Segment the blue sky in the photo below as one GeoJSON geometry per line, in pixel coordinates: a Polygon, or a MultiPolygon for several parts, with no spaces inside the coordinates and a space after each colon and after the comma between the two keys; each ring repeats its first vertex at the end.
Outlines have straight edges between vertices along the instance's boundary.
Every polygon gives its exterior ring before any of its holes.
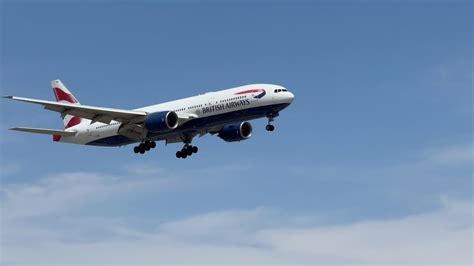
{"type": "Polygon", "coordinates": [[[265,119],[253,121],[254,133],[250,140],[239,143],[227,143],[211,135],[194,141],[201,151],[190,159],[178,160],[174,156],[180,145],[162,145],[145,155],[134,155],[132,147],[102,148],[52,143],[49,137],[6,131],[11,126],[60,128],[62,123],[57,114],[27,104],[1,101],[2,188],[2,265],[76,263],[89,265],[119,262],[132,265],[161,262],[208,263],[315,263],[472,263],[472,132],[473,32],[472,1],[342,1],[216,2],[120,1],[52,2],[4,1],[2,5],[1,94],[54,100],[49,81],[59,77],[83,104],[130,109],[205,92],[252,83],[272,83],[287,86],[296,96],[295,102],[276,119],[276,132],[265,132],[265,119]],[[418,256],[427,252],[439,255],[429,258],[418,256]],[[90,254],[87,259],[77,254],[90,254]]]}

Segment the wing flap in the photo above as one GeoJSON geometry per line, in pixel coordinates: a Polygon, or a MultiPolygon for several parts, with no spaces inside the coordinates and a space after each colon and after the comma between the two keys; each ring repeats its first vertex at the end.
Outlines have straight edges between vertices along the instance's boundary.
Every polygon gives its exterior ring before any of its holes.
{"type": "Polygon", "coordinates": [[[73,136],[77,133],[72,131],[67,131],[50,129],[36,128],[20,127],[16,127],[14,128],[10,128],[10,130],[26,132],[31,133],[41,134],[52,135],[56,135],[65,137],[69,136],[73,136]]]}

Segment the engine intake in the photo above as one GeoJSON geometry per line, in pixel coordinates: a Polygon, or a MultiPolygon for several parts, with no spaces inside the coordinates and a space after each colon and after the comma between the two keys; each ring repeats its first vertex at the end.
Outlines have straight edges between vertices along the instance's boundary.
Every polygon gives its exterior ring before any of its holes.
{"type": "Polygon", "coordinates": [[[226,125],[219,133],[218,136],[225,141],[230,142],[240,141],[245,140],[251,137],[252,131],[252,127],[250,123],[248,122],[240,122],[242,123],[226,125]]]}
{"type": "Polygon", "coordinates": [[[178,115],[173,111],[163,111],[161,112],[151,113],[145,117],[144,124],[146,128],[149,132],[156,133],[164,132],[169,131],[175,129],[178,125],[179,120],[178,119],[178,115]]]}

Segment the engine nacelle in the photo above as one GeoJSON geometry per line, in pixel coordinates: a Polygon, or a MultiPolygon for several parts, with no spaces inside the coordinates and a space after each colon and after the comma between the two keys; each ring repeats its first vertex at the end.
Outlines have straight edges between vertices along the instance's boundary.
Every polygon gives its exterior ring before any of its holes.
{"type": "Polygon", "coordinates": [[[156,133],[164,132],[169,131],[175,129],[178,125],[179,120],[178,119],[178,115],[173,111],[163,111],[161,112],[151,113],[145,117],[144,124],[146,128],[149,132],[156,133]]]}
{"type": "Polygon", "coordinates": [[[224,128],[219,132],[218,136],[225,141],[230,142],[240,141],[245,140],[251,137],[252,129],[252,125],[248,122],[240,122],[242,123],[228,125],[224,126],[224,128]]]}

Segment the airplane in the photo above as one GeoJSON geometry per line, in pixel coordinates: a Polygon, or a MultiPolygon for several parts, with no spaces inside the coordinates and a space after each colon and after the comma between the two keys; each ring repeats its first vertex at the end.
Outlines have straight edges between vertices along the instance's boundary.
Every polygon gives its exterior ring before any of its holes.
{"type": "Polygon", "coordinates": [[[214,92],[208,92],[195,96],[130,110],[89,106],[80,104],[76,97],[72,94],[60,80],[56,79],[50,82],[57,101],[42,100],[12,96],[4,96],[4,98],[41,105],[45,109],[60,113],[64,124],[64,130],[22,127],[9,128],[12,130],[33,133],[52,135],[55,142],[114,147],[138,143],[133,149],[134,153],[142,154],[156,147],[156,141],[164,141],[168,144],[173,143],[184,143],[183,148],[176,152],[176,157],[185,159],[198,151],[198,147],[191,144],[193,139],[197,136],[201,137],[207,134],[216,135],[225,141],[230,142],[242,141],[250,138],[252,134],[252,125],[247,121],[265,117],[269,120],[266,126],[266,131],[274,131],[275,127],[272,123],[282,110],[289,106],[294,98],[294,94],[282,86],[269,84],[252,84],[214,92]]]}

